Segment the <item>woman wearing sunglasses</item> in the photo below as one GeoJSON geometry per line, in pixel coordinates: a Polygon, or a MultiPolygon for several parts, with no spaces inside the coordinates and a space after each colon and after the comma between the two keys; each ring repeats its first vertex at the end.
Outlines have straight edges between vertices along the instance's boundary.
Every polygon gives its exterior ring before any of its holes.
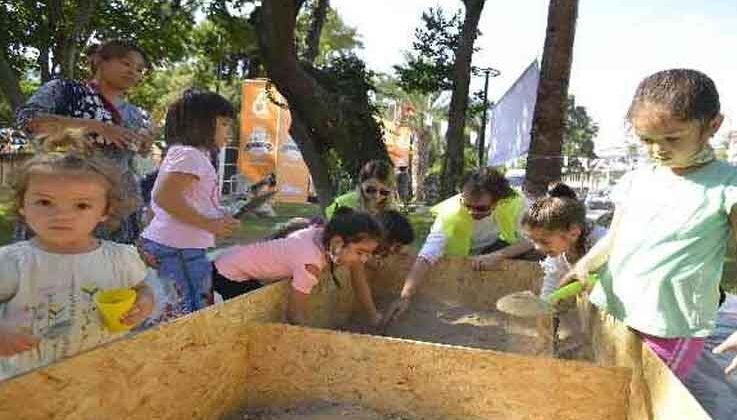
{"type": "Polygon", "coordinates": [[[325,211],[328,219],[331,219],[336,209],[340,207],[348,207],[357,210],[363,210],[373,215],[377,215],[386,210],[394,208],[395,184],[396,184],[392,166],[389,162],[377,160],[372,160],[365,164],[359,173],[359,183],[357,191],[347,193],[336,198],[331,205],[327,207],[325,211]]]}
{"type": "Polygon", "coordinates": [[[525,198],[509,186],[508,180],[497,171],[491,168],[483,168],[468,175],[464,180],[461,193],[442,202],[430,210],[436,218],[429,234],[404,284],[400,297],[388,309],[383,318],[384,325],[401,315],[408,307],[413,296],[433,265],[444,256],[463,257],[470,257],[474,268],[478,270],[489,269],[504,259],[519,257],[531,251],[534,246],[521,235],[521,220],[528,206],[525,198]]]}

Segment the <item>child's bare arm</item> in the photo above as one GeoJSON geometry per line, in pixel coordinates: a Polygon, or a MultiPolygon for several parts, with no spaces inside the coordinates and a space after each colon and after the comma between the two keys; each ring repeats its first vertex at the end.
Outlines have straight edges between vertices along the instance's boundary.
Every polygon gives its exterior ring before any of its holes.
{"type": "Polygon", "coordinates": [[[121,323],[129,325],[137,325],[144,321],[153,311],[155,302],[155,298],[152,290],[146,283],[141,282],[133,288],[137,291],[136,300],[132,308],[121,318],[121,323]]]}
{"type": "Polygon", "coordinates": [[[305,325],[307,321],[306,316],[308,299],[309,295],[296,290],[293,287],[290,292],[287,310],[287,322],[296,325],[305,325]]]}
{"type": "Polygon", "coordinates": [[[367,314],[372,325],[377,326],[381,321],[381,316],[376,307],[373,299],[370,284],[369,286],[364,264],[354,264],[350,266],[351,280],[356,297],[366,311],[367,314]]]}
{"type": "Polygon", "coordinates": [[[611,224],[607,234],[592,247],[573,267],[560,281],[559,285],[563,286],[576,280],[578,280],[585,283],[588,274],[599,269],[608,260],[612,247],[614,243],[622,216],[622,210],[615,210],[611,224]]]}
{"type": "Polygon", "coordinates": [[[167,174],[161,179],[161,184],[154,193],[153,200],[163,209],[172,216],[181,221],[188,224],[208,231],[219,236],[227,236],[234,230],[239,223],[237,220],[227,216],[219,219],[210,219],[202,215],[189,205],[184,196],[184,192],[190,190],[197,180],[196,176],[186,173],[172,172],[167,174]]]}

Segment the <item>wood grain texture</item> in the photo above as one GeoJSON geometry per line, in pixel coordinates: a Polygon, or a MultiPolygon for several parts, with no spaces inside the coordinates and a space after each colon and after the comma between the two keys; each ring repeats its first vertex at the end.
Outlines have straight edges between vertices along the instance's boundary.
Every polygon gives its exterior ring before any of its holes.
{"type": "Polygon", "coordinates": [[[491,351],[424,343],[383,337],[363,336],[324,330],[305,329],[282,325],[257,326],[259,340],[250,340],[248,352],[251,358],[248,376],[251,389],[246,396],[247,406],[285,406],[316,399],[323,399],[359,404],[379,411],[404,413],[415,419],[527,419],[532,420],[625,419],[630,376],[629,369],[600,367],[587,363],[521,356],[491,351]]]}
{"type": "MultiPolygon", "coordinates": [[[[404,412],[423,419],[647,419],[708,418],[676,378],[624,326],[602,316],[589,307],[578,307],[596,349],[598,364],[574,362],[395,339],[273,324],[283,319],[290,285],[281,282],[150,330],[0,383],[0,419],[216,419],[246,406],[291,404],[314,399],[333,399],[377,409],[404,412]]],[[[451,259],[436,266],[422,293],[482,309],[492,306],[498,297],[517,290],[538,290],[541,272],[536,264],[511,261],[495,272],[472,272],[465,262],[451,259]]],[[[323,278],[311,298],[309,326],[329,327],[347,322],[354,307],[352,289],[344,271],[338,273],[340,289],[328,278],[323,278]]],[[[408,268],[408,260],[397,259],[370,276],[377,294],[396,293],[408,268]]]]}
{"type": "Polygon", "coordinates": [[[585,299],[581,298],[578,302],[578,310],[587,332],[587,336],[591,338],[594,357],[597,363],[608,366],[619,366],[630,368],[632,372],[628,415],[627,419],[669,420],[673,419],[706,420],[711,418],[703,409],[681,382],[659,358],[632,332],[623,324],[608,315],[601,313],[585,299]]]}

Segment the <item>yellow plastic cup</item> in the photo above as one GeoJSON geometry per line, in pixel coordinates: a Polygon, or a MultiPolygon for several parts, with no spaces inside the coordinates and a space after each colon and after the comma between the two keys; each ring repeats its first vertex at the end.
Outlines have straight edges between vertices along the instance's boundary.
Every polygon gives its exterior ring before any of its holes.
{"type": "Polygon", "coordinates": [[[132,308],[137,294],[135,290],[128,288],[121,288],[102,291],[97,292],[94,296],[94,300],[103,323],[110,332],[117,332],[128,331],[134,326],[121,323],[121,317],[132,308]]]}

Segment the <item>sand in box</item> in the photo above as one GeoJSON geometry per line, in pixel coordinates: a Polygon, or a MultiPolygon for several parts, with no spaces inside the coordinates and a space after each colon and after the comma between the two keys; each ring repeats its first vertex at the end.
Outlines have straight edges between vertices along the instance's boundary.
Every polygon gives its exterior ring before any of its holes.
{"type": "MultiPolygon", "coordinates": [[[[476,310],[456,304],[436,301],[428,298],[420,297],[414,299],[409,309],[396,321],[390,324],[385,332],[386,336],[410,339],[420,341],[454,345],[519,353],[536,354],[539,341],[534,321],[515,319],[493,309],[485,310],[476,310]]],[[[352,323],[340,329],[361,333],[371,333],[365,328],[365,323],[355,318],[352,323]]],[[[391,301],[377,301],[379,308],[385,308],[391,301]]]]}
{"type": "Polygon", "coordinates": [[[307,420],[334,420],[343,419],[366,420],[415,420],[411,418],[399,415],[387,414],[383,414],[374,410],[353,404],[324,401],[315,401],[300,404],[292,407],[282,408],[250,409],[244,410],[237,414],[228,417],[224,420],[294,420],[298,419],[307,420]]]}
{"type": "MultiPolygon", "coordinates": [[[[419,341],[453,345],[531,355],[543,355],[552,356],[552,326],[542,328],[535,319],[518,318],[498,311],[492,308],[482,310],[469,308],[460,304],[439,301],[426,297],[416,297],[409,309],[396,321],[390,324],[384,334],[391,337],[404,338],[419,341]],[[540,332],[545,332],[545,338],[540,332]]],[[[588,354],[581,352],[580,337],[569,329],[570,322],[566,322],[559,335],[560,340],[558,357],[576,359],[586,359],[588,354]]],[[[359,333],[373,333],[360,318],[363,314],[358,314],[349,324],[339,329],[359,333]]],[[[391,301],[380,299],[376,304],[381,308],[386,308],[391,301]]],[[[575,314],[571,312],[567,319],[575,318],[575,314]]]]}

